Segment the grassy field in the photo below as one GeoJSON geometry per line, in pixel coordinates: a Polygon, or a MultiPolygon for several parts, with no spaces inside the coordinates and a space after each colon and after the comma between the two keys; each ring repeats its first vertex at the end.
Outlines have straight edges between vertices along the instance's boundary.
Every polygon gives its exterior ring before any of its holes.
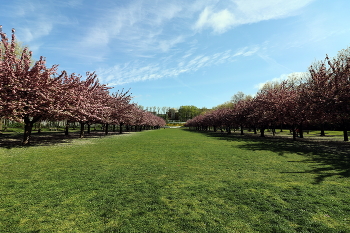
{"type": "Polygon", "coordinates": [[[263,138],[239,135],[234,133],[229,136],[218,133],[199,133],[181,129],[163,129],[105,137],[64,141],[50,145],[45,144],[28,147],[14,147],[0,148],[0,232],[245,232],[350,232],[350,176],[349,143],[326,143],[285,140],[278,138],[263,138]]]}

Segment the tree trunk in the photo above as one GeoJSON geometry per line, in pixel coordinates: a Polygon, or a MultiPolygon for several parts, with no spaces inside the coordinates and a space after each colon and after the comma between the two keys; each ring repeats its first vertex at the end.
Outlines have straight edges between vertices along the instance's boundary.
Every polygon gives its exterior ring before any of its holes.
{"type": "Polygon", "coordinates": [[[84,132],[85,122],[81,121],[80,124],[80,138],[83,138],[84,136],[84,132]]]}
{"type": "Polygon", "coordinates": [[[243,129],[243,125],[240,126],[241,135],[244,135],[243,129]]]}
{"type": "Polygon", "coordinates": [[[344,141],[349,141],[348,136],[348,134],[347,129],[344,129],[343,131],[344,137],[344,141]]]}
{"type": "Polygon", "coordinates": [[[119,126],[119,133],[122,134],[123,133],[122,129],[123,123],[120,123],[119,126]]]}
{"type": "Polygon", "coordinates": [[[348,126],[347,122],[343,122],[343,131],[344,141],[349,141],[348,136],[347,127],[348,129],[347,125],[348,126]]]}
{"type": "Polygon", "coordinates": [[[294,125],[293,125],[292,129],[293,137],[293,141],[296,141],[297,135],[296,129],[294,125]]]}
{"type": "Polygon", "coordinates": [[[107,122],[105,125],[105,135],[108,135],[109,124],[107,122]]]}
{"type": "Polygon", "coordinates": [[[257,134],[257,128],[254,126],[253,128],[254,134],[257,134]]]}
{"type": "Polygon", "coordinates": [[[321,126],[321,131],[320,136],[325,136],[324,123],[322,123],[321,126]]]}
{"type": "Polygon", "coordinates": [[[68,136],[69,134],[69,124],[67,121],[65,128],[65,135],[68,136]]]}
{"type": "Polygon", "coordinates": [[[263,128],[260,128],[260,137],[265,137],[264,131],[265,133],[265,128],[261,127],[263,128]]]}
{"type": "Polygon", "coordinates": [[[22,145],[26,145],[29,144],[30,140],[30,138],[32,130],[34,123],[38,121],[40,118],[41,117],[36,117],[32,119],[34,120],[30,120],[29,116],[24,116],[23,118],[25,125],[23,138],[22,145]]]}
{"type": "Polygon", "coordinates": [[[304,138],[303,135],[303,129],[302,122],[299,126],[299,136],[300,138],[304,138]]]}
{"type": "Polygon", "coordinates": [[[23,138],[22,145],[27,145],[29,143],[32,130],[33,124],[31,121],[27,121],[29,122],[25,122],[24,134],[23,138]]]}
{"type": "Polygon", "coordinates": [[[117,125],[113,124],[113,132],[117,131],[116,130],[116,126],[117,125]]]}
{"type": "Polygon", "coordinates": [[[90,134],[91,132],[91,124],[89,122],[87,125],[87,133],[90,134]]]}

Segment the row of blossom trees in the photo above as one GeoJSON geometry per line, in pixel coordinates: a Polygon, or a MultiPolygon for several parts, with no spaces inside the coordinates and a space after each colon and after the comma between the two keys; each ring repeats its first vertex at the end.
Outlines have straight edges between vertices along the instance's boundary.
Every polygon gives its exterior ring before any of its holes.
{"type": "Polygon", "coordinates": [[[0,56],[0,118],[4,117],[15,121],[24,122],[25,126],[23,144],[28,144],[34,123],[43,120],[67,120],[66,134],[68,134],[68,126],[69,122],[79,122],[81,126],[80,136],[84,137],[84,124],[99,123],[105,124],[106,134],[108,133],[108,124],[129,125],[135,125],[141,127],[160,127],[165,125],[165,121],[161,118],[142,110],[138,108],[136,104],[131,103],[131,97],[129,91],[119,91],[113,94],[109,93],[110,88],[99,82],[95,73],[87,73],[85,78],[74,73],[69,75],[64,71],[58,73],[56,64],[50,68],[45,66],[45,58],[42,57],[32,65],[31,57],[32,53],[26,48],[22,49],[21,54],[16,53],[16,48],[18,51],[18,45],[15,39],[15,33],[12,29],[12,40],[8,39],[5,33],[0,33],[1,37],[0,56]]]}
{"type": "MultiPolygon", "coordinates": [[[[229,133],[232,128],[240,128],[243,135],[243,127],[254,129],[259,128],[262,136],[264,136],[264,130],[268,127],[274,129],[280,125],[289,125],[293,132],[293,140],[296,140],[297,133],[300,133],[300,137],[303,137],[303,128],[307,125],[319,125],[322,130],[325,123],[338,125],[343,129],[344,141],[348,141],[348,135],[347,131],[350,123],[350,47],[339,52],[337,56],[333,58],[326,57],[323,61],[316,62],[309,68],[309,72],[301,79],[291,78],[279,83],[273,83],[262,88],[253,98],[241,100],[236,103],[233,108],[229,108],[219,109],[211,111],[187,121],[186,126],[190,127],[194,127],[200,130],[207,130],[209,126],[216,130],[219,126],[221,129],[226,128],[229,133]]],[[[324,135],[323,129],[320,133],[324,135]]]]}

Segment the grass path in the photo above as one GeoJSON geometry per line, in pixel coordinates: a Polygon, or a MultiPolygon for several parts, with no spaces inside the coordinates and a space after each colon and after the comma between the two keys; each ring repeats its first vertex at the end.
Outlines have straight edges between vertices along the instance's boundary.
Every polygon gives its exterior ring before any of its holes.
{"type": "Polygon", "coordinates": [[[338,147],[326,147],[303,142],[294,142],[277,139],[265,139],[236,136],[226,137],[216,134],[197,133],[181,129],[165,129],[153,131],[146,131],[126,136],[119,135],[101,138],[78,140],[71,144],[59,144],[52,146],[39,146],[22,148],[0,149],[0,232],[350,232],[350,181],[349,160],[347,152],[338,147]]]}

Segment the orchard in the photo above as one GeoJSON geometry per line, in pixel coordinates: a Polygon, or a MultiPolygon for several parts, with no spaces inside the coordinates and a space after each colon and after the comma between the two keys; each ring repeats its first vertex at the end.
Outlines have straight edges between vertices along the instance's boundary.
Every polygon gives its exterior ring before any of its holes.
{"type": "Polygon", "coordinates": [[[1,32],[0,61],[0,118],[5,118],[10,120],[24,123],[24,134],[22,144],[25,145],[29,143],[34,123],[45,120],[56,121],[63,121],[67,122],[65,134],[68,134],[69,123],[79,122],[81,127],[80,133],[80,137],[84,137],[84,127],[93,123],[105,124],[105,133],[108,134],[108,125],[112,124],[121,126],[123,125],[134,126],[140,128],[158,128],[165,125],[165,121],[159,117],[142,110],[135,104],[131,102],[132,97],[130,92],[122,90],[115,93],[110,93],[110,88],[103,84],[99,83],[96,73],[87,72],[85,79],[81,75],[73,74],[67,74],[66,71],[58,72],[58,66],[47,67],[46,62],[44,57],[42,57],[32,65],[32,52],[25,48],[18,52],[19,45],[15,37],[15,32],[13,28],[11,41],[8,39],[5,33],[1,32]]]}
{"type": "Polygon", "coordinates": [[[342,129],[344,137],[344,141],[348,141],[348,133],[350,118],[350,47],[339,52],[337,56],[331,59],[328,56],[322,61],[317,62],[309,67],[309,72],[304,77],[298,78],[291,78],[280,83],[275,83],[272,85],[267,85],[258,92],[254,98],[242,99],[235,104],[233,108],[226,108],[210,111],[187,121],[186,126],[199,130],[207,130],[212,127],[216,131],[218,127],[230,133],[232,128],[240,128],[243,135],[243,127],[256,130],[259,127],[261,136],[264,137],[264,130],[271,127],[274,130],[281,125],[285,125],[289,126],[293,133],[293,140],[295,140],[298,132],[301,138],[303,137],[303,127],[312,125],[320,126],[324,137],[323,126],[327,124],[337,125],[342,129]]]}
{"type": "MultiPolygon", "coordinates": [[[[121,134],[124,126],[140,130],[163,127],[166,123],[164,119],[144,110],[133,103],[130,91],[119,90],[114,93],[110,92],[111,88],[99,82],[95,72],[87,72],[85,77],[74,73],[69,74],[65,71],[58,72],[58,64],[47,68],[45,57],[40,57],[39,61],[33,62],[32,57],[32,52],[20,46],[16,40],[13,28],[11,41],[8,39],[5,33],[1,32],[0,61],[0,118],[24,123],[23,146],[29,143],[34,124],[41,121],[66,121],[65,135],[69,135],[69,128],[70,124],[80,123],[80,137],[84,137],[84,130],[87,125],[89,133],[91,124],[104,124],[104,134],[108,134],[109,125],[118,126],[121,134]]],[[[325,124],[336,125],[342,129],[344,137],[344,141],[348,141],[348,134],[350,114],[350,47],[339,52],[337,56],[333,58],[328,57],[311,65],[303,77],[298,78],[294,77],[281,82],[266,85],[252,98],[242,98],[238,95],[231,104],[221,108],[207,111],[196,116],[181,112],[181,117],[187,120],[185,126],[194,128],[198,130],[220,129],[229,133],[234,129],[239,128],[243,136],[243,129],[260,130],[260,135],[264,137],[265,129],[270,128],[273,132],[282,125],[289,127],[293,134],[293,140],[296,140],[297,134],[302,138],[304,128],[308,126],[319,126],[322,135],[324,135],[323,128],[325,124]]]]}

